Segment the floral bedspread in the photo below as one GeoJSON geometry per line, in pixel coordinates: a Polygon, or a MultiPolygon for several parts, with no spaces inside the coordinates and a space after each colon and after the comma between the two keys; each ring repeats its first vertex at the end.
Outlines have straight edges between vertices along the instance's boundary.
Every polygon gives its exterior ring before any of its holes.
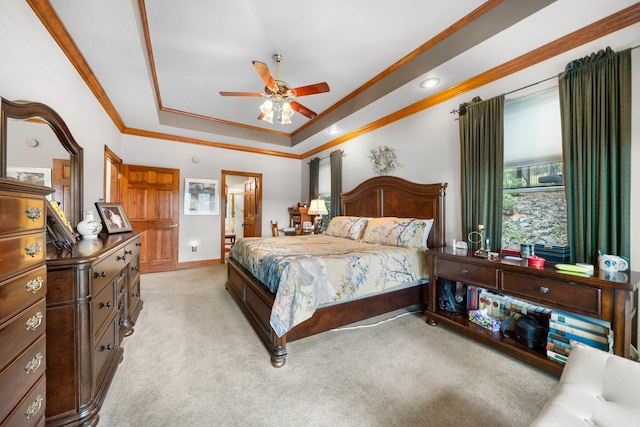
{"type": "Polygon", "coordinates": [[[276,295],[271,314],[270,323],[277,335],[281,336],[298,324],[310,318],[320,305],[352,299],[386,290],[402,284],[414,282],[427,276],[424,249],[399,247],[358,242],[350,239],[319,235],[265,238],[244,238],[237,241],[231,251],[231,256],[247,269],[276,295]]]}

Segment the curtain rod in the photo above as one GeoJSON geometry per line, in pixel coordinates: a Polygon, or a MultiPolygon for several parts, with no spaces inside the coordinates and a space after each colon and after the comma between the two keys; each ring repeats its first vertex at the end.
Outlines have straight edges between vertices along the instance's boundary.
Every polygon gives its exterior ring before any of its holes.
{"type": "MultiPolygon", "coordinates": [[[[534,83],[518,88],[505,93],[504,94],[505,96],[534,86],[545,82],[553,79],[557,78],[557,75],[556,75],[544,79],[534,83]]],[[[454,108],[450,113],[451,114],[458,114],[459,110],[458,108],[454,108]]],[[[640,45],[637,45],[632,47],[631,46],[630,50],[634,50],[639,47],[640,47],[640,45]]]]}
{"type": "MultiPolygon", "coordinates": [[[[330,157],[330,155],[327,156],[319,158],[321,159],[320,160],[326,159],[330,157]]],[[[346,157],[346,153],[345,155],[344,151],[342,157],[346,157]]],[[[309,162],[306,163],[309,164],[310,164],[310,160],[309,162]]]]}

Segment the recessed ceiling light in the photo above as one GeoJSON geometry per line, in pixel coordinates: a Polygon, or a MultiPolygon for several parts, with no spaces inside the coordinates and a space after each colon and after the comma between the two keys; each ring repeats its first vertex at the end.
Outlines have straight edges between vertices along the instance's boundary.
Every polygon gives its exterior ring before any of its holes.
{"type": "Polygon", "coordinates": [[[435,78],[429,78],[423,81],[420,85],[420,87],[425,88],[430,88],[435,86],[440,83],[440,80],[441,79],[433,77],[435,78]]]}
{"type": "Polygon", "coordinates": [[[335,135],[340,133],[340,129],[336,128],[331,128],[326,131],[331,135],[335,135]]]}

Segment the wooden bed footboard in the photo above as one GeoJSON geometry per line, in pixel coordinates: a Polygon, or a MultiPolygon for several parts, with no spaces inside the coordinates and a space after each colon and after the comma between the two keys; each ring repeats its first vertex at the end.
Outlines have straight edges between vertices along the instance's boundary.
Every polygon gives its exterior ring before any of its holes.
{"type": "Polygon", "coordinates": [[[270,354],[273,367],[282,367],[286,359],[286,336],[278,337],[273,330],[270,324],[271,309],[275,298],[268,288],[260,283],[250,272],[238,263],[231,256],[227,260],[227,277],[226,288],[239,306],[270,354]]]}
{"type": "Polygon", "coordinates": [[[272,365],[278,368],[285,364],[287,354],[286,343],[293,341],[406,307],[419,304],[421,310],[425,309],[428,298],[428,284],[424,283],[391,292],[384,293],[365,298],[350,301],[317,309],[313,317],[296,326],[282,337],[277,337],[270,324],[270,314],[274,299],[274,295],[249,272],[230,256],[227,265],[228,274],[226,287],[239,306],[269,352],[272,365]]]}

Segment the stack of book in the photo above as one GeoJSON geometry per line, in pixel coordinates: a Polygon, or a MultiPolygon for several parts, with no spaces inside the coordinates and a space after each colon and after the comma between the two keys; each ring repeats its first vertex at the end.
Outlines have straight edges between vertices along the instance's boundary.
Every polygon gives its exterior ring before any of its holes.
{"type": "Polygon", "coordinates": [[[548,328],[550,318],[552,311],[550,308],[537,305],[518,298],[503,295],[495,294],[479,287],[467,285],[467,307],[468,311],[475,310],[486,310],[487,315],[499,320],[504,320],[513,314],[519,313],[524,315],[528,314],[536,317],[540,325],[548,328]]]}
{"type": "Polygon", "coordinates": [[[613,335],[610,323],[602,320],[560,310],[554,309],[551,314],[546,350],[548,359],[564,364],[575,345],[586,345],[600,349],[605,351],[612,352],[613,344],[613,335]]]}

